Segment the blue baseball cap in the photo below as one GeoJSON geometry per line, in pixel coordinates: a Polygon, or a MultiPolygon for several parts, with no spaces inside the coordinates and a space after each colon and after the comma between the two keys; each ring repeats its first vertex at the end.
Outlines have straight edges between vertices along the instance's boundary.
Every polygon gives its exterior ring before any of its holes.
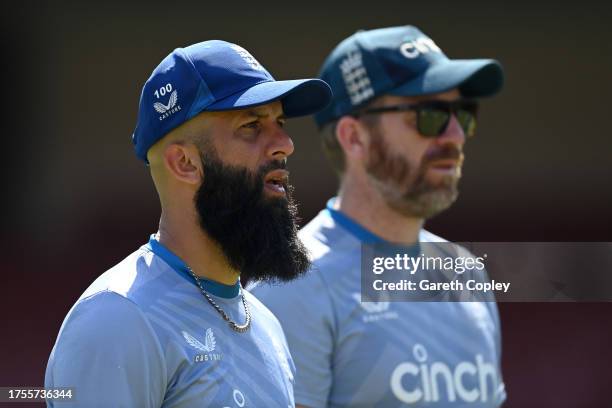
{"type": "Polygon", "coordinates": [[[141,93],[137,124],[132,139],[138,157],[146,162],[148,149],[173,129],[204,111],[222,111],[240,109],[265,104],[280,99],[285,117],[295,117],[311,114],[325,107],[331,100],[331,89],[324,81],[317,79],[305,79],[278,81],[246,50],[238,45],[220,40],[210,40],[182,48],[177,48],[160,62],[144,85],[141,93]]]}
{"type": "Polygon", "coordinates": [[[491,59],[464,59],[452,60],[448,58],[432,39],[413,26],[401,26],[363,31],[359,31],[342,41],[329,55],[322,66],[319,77],[330,85],[333,91],[332,102],[314,116],[319,127],[354,111],[373,99],[384,94],[403,96],[415,96],[439,93],[458,88],[464,97],[471,98],[491,96],[501,90],[504,78],[502,67],[499,62],[491,59]]]}

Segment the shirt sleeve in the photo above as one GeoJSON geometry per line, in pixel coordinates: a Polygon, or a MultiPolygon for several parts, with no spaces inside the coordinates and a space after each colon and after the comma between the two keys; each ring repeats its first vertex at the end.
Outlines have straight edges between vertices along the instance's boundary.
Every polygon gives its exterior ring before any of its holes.
{"type": "Polygon", "coordinates": [[[96,407],[158,407],[162,406],[166,385],[166,373],[164,357],[152,327],[138,306],[127,299],[113,292],[100,292],[77,303],[65,319],[49,359],[45,376],[45,387],[73,387],[74,397],[72,402],[47,401],[47,407],[79,406],[96,407]]]}
{"type": "Polygon", "coordinates": [[[326,407],[332,383],[333,374],[331,361],[333,357],[335,321],[332,306],[324,284],[320,277],[313,271],[309,271],[306,277],[291,282],[280,286],[260,284],[250,291],[270,309],[280,322],[285,334],[296,369],[294,394],[296,404],[312,408],[326,407]]]}

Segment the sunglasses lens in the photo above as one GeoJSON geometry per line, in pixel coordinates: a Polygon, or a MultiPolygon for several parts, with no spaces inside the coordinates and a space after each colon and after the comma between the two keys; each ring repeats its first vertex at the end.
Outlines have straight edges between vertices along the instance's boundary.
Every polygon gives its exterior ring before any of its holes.
{"type": "Polygon", "coordinates": [[[471,137],[475,135],[476,127],[476,118],[473,112],[465,110],[459,109],[456,114],[458,121],[462,128],[466,136],[467,137],[471,137]]]}
{"type": "Polygon", "coordinates": [[[418,111],[418,130],[423,136],[430,137],[435,137],[442,134],[447,125],[449,118],[449,113],[443,110],[431,108],[425,108],[418,111]]]}

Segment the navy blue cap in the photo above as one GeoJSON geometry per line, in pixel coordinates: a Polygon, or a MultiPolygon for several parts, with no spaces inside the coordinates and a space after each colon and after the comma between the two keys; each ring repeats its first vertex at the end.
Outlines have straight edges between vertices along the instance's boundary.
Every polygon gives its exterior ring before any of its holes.
{"type": "Polygon", "coordinates": [[[473,98],[490,96],[501,90],[504,78],[502,67],[497,61],[489,59],[472,59],[452,60],[447,57],[434,41],[413,26],[400,26],[357,32],[340,43],[326,59],[318,76],[330,85],[333,91],[332,101],[327,107],[316,114],[315,119],[319,127],[357,109],[373,99],[384,94],[403,96],[417,96],[438,93],[458,88],[464,97],[473,98]]]}
{"type": "Polygon", "coordinates": [[[210,40],[182,48],[177,48],[160,62],[142,88],[140,100],[137,125],[132,137],[137,156],[146,162],[146,157],[148,149],[173,129],[204,111],[221,111],[239,109],[260,105],[280,100],[286,117],[295,117],[311,114],[323,108],[330,102],[331,90],[324,81],[317,79],[305,79],[278,81],[245,49],[235,44],[218,40],[210,40]]]}

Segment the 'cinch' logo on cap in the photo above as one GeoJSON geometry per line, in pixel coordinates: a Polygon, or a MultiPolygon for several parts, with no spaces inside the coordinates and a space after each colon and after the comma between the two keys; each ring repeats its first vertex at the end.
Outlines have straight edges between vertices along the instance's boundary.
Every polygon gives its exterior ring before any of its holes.
{"type": "Polygon", "coordinates": [[[411,41],[401,44],[399,49],[403,56],[407,58],[412,59],[419,57],[421,54],[425,54],[431,52],[442,53],[442,50],[436,45],[434,41],[427,37],[420,37],[416,39],[411,41]]]}

